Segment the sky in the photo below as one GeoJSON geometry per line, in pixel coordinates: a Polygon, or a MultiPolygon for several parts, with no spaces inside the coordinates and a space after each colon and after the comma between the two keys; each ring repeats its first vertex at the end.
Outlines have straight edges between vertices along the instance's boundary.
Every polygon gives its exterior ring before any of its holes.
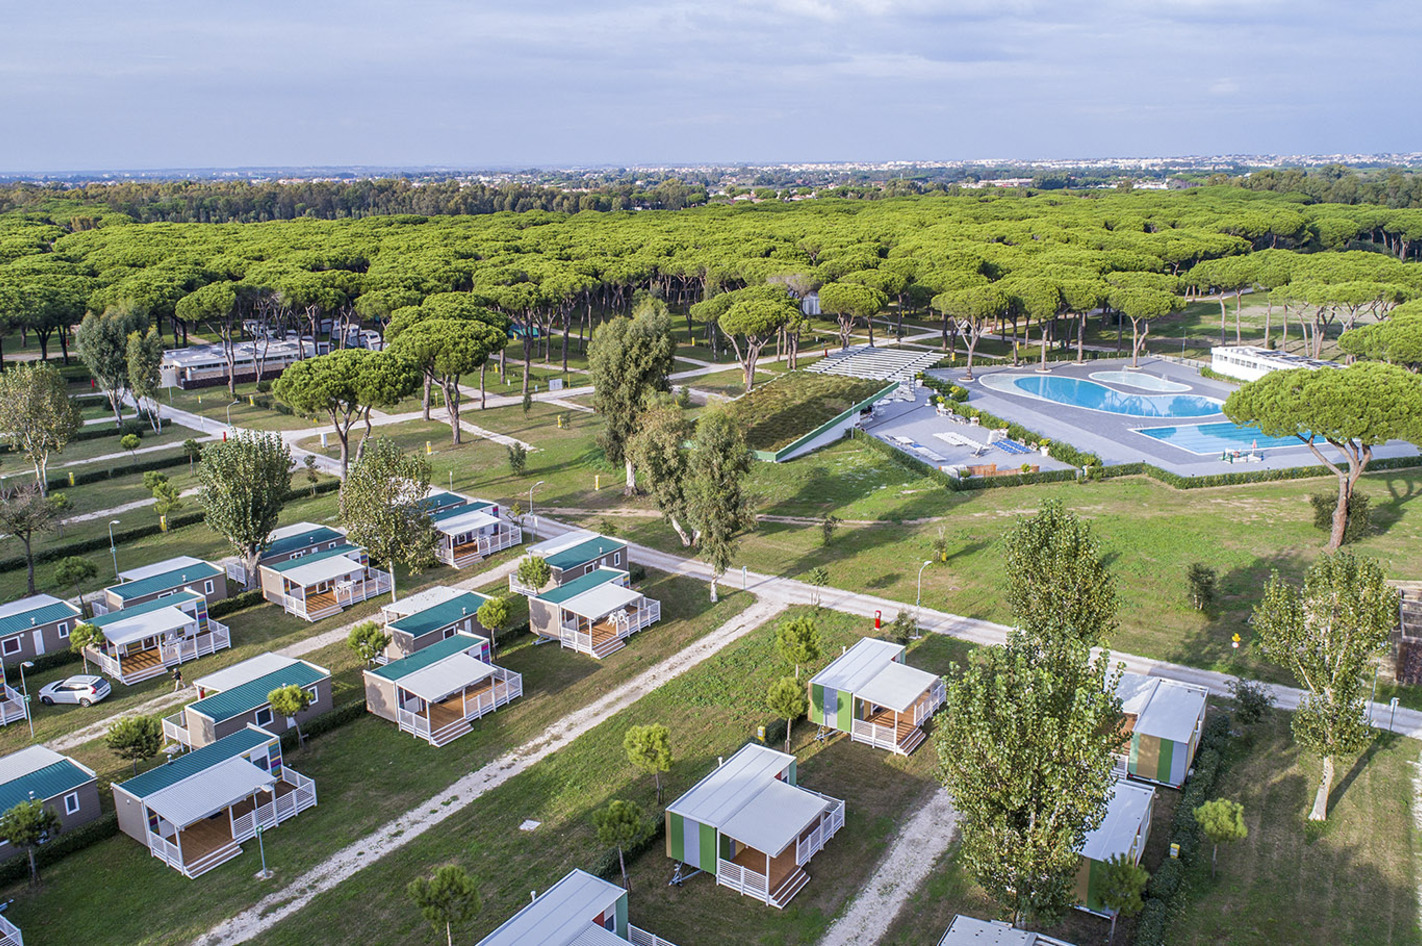
{"type": "Polygon", "coordinates": [[[0,43],[0,171],[302,166],[501,167],[1063,158],[1259,153],[1296,154],[1421,151],[1419,102],[1406,77],[1422,32],[1422,5],[1406,0],[947,0],[511,0],[387,0],[202,2],[72,0],[8,5],[0,43]]]}

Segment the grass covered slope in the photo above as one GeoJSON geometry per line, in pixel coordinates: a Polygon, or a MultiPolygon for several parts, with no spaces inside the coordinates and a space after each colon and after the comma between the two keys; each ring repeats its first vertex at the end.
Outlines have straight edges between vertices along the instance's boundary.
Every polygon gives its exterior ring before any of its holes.
{"type": "Polygon", "coordinates": [[[773,451],[786,446],[882,390],[887,382],[797,371],[783,375],[739,398],[733,409],[745,426],[748,445],[754,450],[773,451]]]}

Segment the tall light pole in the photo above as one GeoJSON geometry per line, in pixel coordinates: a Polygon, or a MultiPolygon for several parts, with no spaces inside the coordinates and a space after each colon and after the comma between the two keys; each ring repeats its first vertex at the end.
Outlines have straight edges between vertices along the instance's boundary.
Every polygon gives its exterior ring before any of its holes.
{"type": "MultiPolygon", "coordinates": [[[[533,516],[533,493],[536,488],[545,484],[546,481],[539,481],[529,487],[529,514],[532,519],[533,516]]],[[[534,524],[536,528],[536,518],[534,524]]]]}
{"type": "Polygon", "coordinates": [[[115,574],[115,579],[118,580],[119,574],[116,555],[116,547],[113,532],[113,526],[121,524],[121,520],[113,520],[109,522],[108,527],[115,574]]]}
{"type": "Polygon", "coordinates": [[[31,701],[27,689],[24,672],[26,668],[33,668],[35,664],[31,661],[23,661],[20,665],[23,699],[27,718],[33,742],[35,736],[32,715],[31,701]]]}
{"type": "Polygon", "coordinates": [[[922,573],[925,568],[932,564],[931,560],[925,560],[919,568],[917,577],[918,585],[915,608],[920,607],[921,603],[922,573]]]}

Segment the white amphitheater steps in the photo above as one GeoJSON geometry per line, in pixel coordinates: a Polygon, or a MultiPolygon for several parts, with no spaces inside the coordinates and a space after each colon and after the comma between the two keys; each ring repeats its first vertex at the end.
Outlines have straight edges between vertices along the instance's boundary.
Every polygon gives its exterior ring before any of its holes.
{"type": "Polygon", "coordinates": [[[872,380],[910,382],[916,374],[927,369],[938,362],[943,356],[939,352],[908,349],[883,349],[867,345],[860,345],[828,356],[805,369],[810,372],[841,375],[872,380]]]}

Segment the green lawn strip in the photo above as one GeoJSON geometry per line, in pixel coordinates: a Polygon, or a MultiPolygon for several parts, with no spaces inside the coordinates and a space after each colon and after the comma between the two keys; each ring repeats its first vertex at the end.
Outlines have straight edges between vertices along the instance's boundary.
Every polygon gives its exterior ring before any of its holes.
{"type": "Polygon", "coordinates": [[[772,383],[757,387],[736,402],[735,410],[746,432],[747,443],[753,449],[774,451],[813,431],[883,389],[884,382],[824,374],[797,372],[784,375],[772,383]]]}
{"type": "Polygon", "coordinates": [[[165,389],[159,401],[178,409],[198,414],[225,424],[229,419],[234,426],[261,430],[295,430],[318,425],[299,416],[281,413],[269,407],[253,406],[248,399],[254,396],[270,398],[270,394],[258,395],[255,381],[236,385],[237,397],[236,402],[228,395],[226,385],[185,390],[174,388],[165,389]]]}
{"type": "MultiPolygon", "coordinates": [[[[733,593],[711,606],[704,584],[688,579],[651,573],[641,588],[663,602],[663,621],[633,638],[629,646],[601,662],[549,645],[534,646],[530,637],[500,652],[495,661],[524,675],[524,697],[475,724],[475,731],[439,749],[398,730],[394,724],[370,715],[317,739],[285,759],[295,770],[316,780],[319,805],[268,834],[266,842],[267,861],[286,883],[356,838],[375,829],[479,767],[544,732],[559,719],[633,677],[715,629],[751,603],[751,597],[733,593]]],[[[155,860],[133,839],[121,835],[75,854],[46,872],[44,888],[34,892],[19,886],[3,894],[17,898],[13,916],[40,941],[73,942],[185,943],[218,921],[256,903],[272,886],[251,879],[258,866],[257,845],[248,843],[241,858],[193,882],[155,860]],[[110,892],[103,898],[88,896],[97,882],[110,892]],[[121,912],[101,904],[125,903],[121,912]]],[[[308,656],[315,663],[343,661],[339,644],[308,656]]],[[[345,664],[333,684],[358,681],[358,668],[345,664]]]]}
{"type": "MultiPolygon", "coordinates": [[[[628,725],[662,721],[671,729],[675,762],[663,779],[667,802],[679,796],[769,720],[762,695],[772,679],[790,671],[773,654],[773,624],[756,631],[661,688],[401,849],[327,893],[268,934],[274,943],[334,943],[354,935],[384,943],[425,943],[430,930],[404,896],[407,880],[442,863],[460,862],[483,879],[484,908],[464,939],[476,941],[527,902],[528,890],[544,890],[573,867],[591,868],[605,856],[594,837],[590,815],[612,798],[632,799],[659,820],[652,780],[630,768],[620,743],[628,725]],[[543,822],[532,834],[517,830],[524,818],[543,822]]],[[[847,801],[847,826],[810,865],[811,883],[783,913],[716,887],[709,876],[696,877],[679,890],[664,886],[673,868],[660,842],[629,864],[633,877],[631,920],[682,946],[735,942],[776,943],[813,942],[842,905],[858,891],[902,817],[933,789],[930,757],[922,752],[906,760],[841,739],[826,746],[813,741],[814,728],[802,721],[795,731],[801,784],[847,801]]],[[[827,657],[872,628],[862,619],[822,612],[827,657]]],[[[942,671],[963,652],[950,641],[933,641],[911,663],[942,671]]]]}
{"type": "MultiPolygon", "coordinates": [[[[53,454],[50,459],[50,475],[72,469],[77,473],[86,470],[86,466],[63,466],[114,454],[119,458],[113,465],[120,465],[130,457],[120,443],[121,439],[116,430],[113,436],[94,437],[67,444],[62,453],[53,454]]],[[[165,424],[162,433],[155,433],[149,425],[139,431],[140,443],[137,449],[145,450],[164,445],[180,446],[188,438],[198,439],[206,435],[172,422],[165,424]]],[[[157,453],[137,454],[137,459],[147,459],[157,453]]],[[[22,457],[17,455],[15,459],[23,461],[22,457]]]]}
{"type": "Polygon", "coordinates": [[[1321,762],[1297,749],[1289,732],[1290,714],[1275,713],[1232,744],[1230,761],[1216,794],[1241,802],[1250,836],[1220,850],[1217,880],[1210,880],[1208,842],[1203,840],[1198,868],[1189,879],[1189,907],[1168,926],[1168,941],[1178,944],[1350,944],[1376,946],[1422,943],[1419,932],[1417,857],[1420,841],[1413,814],[1416,770],[1422,743],[1383,733],[1357,763],[1341,762],[1327,822],[1320,837],[1305,829],[1305,819],[1315,793],[1321,762]]]}
{"type": "MultiPolygon", "coordinates": [[[[728,370],[686,378],[674,383],[688,387],[701,392],[735,398],[745,393],[744,372],[740,367],[734,367],[728,370]]],[[[763,384],[781,375],[785,371],[781,366],[765,368],[758,368],[755,377],[755,384],[763,384]]]]}

